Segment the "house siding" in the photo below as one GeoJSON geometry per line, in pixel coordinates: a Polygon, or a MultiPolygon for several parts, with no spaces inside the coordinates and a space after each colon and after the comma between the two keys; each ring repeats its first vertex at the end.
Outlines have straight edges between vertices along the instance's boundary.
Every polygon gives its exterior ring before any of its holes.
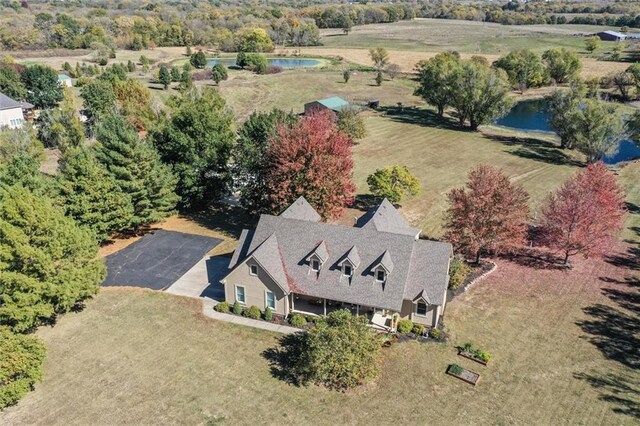
{"type": "Polygon", "coordinates": [[[24,122],[24,118],[22,108],[12,108],[10,109],[0,110],[0,127],[4,126],[8,126],[10,128],[15,128],[22,127],[24,122]],[[15,121],[12,124],[12,120],[20,120],[20,125],[15,121]]]}
{"type": "Polygon", "coordinates": [[[284,292],[262,268],[250,259],[238,266],[225,280],[225,301],[231,304],[235,303],[236,299],[236,286],[242,286],[245,290],[245,304],[247,307],[256,306],[262,310],[266,309],[266,291],[270,291],[274,293],[276,297],[276,308],[273,312],[282,315],[287,315],[288,311],[288,299],[284,292]],[[258,275],[254,276],[250,274],[250,265],[256,265],[258,268],[258,275]]]}
{"type": "Polygon", "coordinates": [[[409,300],[404,300],[402,306],[400,317],[403,319],[410,319],[412,322],[428,326],[436,326],[441,312],[441,307],[438,305],[427,305],[427,312],[426,316],[420,316],[416,314],[417,305],[409,300]]]}

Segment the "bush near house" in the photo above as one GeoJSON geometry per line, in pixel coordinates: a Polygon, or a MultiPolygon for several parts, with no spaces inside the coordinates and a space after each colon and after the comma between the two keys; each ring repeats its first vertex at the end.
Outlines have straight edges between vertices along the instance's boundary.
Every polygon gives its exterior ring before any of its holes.
{"type": "Polygon", "coordinates": [[[238,301],[235,301],[233,305],[233,306],[232,310],[234,314],[238,315],[242,314],[243,310],[243,309],[241,305],[238,301]]]}
{"type": "Polygon", "coordinates": [[[214,306],[214,310],[218,312],[224,313],[228,313],[230,312],[231,306],[226,302],[220,302],[214,306]]]}
{"type": "Polygon", "coordinates": [[[272,308],[267,307],[264,312],[264,314],[263,316],[265,321],[272,321],[273,319],[273,313],[271,309],[272,308]]]}
{"type": "Polygon", "coordinates": [[[429,337],[430,337],[436,340],[441,340],[445,337],[445,333],[440,329],[436,328],[431,328],[429,331],[429,337]]]}
{"type": "Polygon", "coordinates": [[[462,256],[456,254],[451,262],[449,274],[450,277],[449,286],[450,289],[455,290],[459,288],[463,284],[465,280],[468,276],[471,271],[471,267],[466,263],[462,256]]]}
{"type": "Polygon", "coordinates": [[[423,325],[419,324],[413,324],[413,326],[411,330],[411,332],[419,336],[423,336],[425,332],[425,328],[423,325]]]}
{"type": "Polygon", "coordinates": [[[244,310],[242,314],[244,316],[248,318],[255,319],[260,319],[262,314],[260,310],[257,306],[250,306],[249,308],[244,310]]]}
{"type": "Polygon", "coordinates": [[[305,317],[301,315],[297,314],[294,314],[290,317],[289,321],[292,326],[297,327],[301,327],[305,325],[306,325],[307,321],[305,317]]]}
{"type": "Polygon", "coordinates": [[[404,319],[399,321],[397,327],[397,331],[400,333],[407,333],[411,332],[413,327],[413,323],[412,321],[407,319],[404,319]]]}

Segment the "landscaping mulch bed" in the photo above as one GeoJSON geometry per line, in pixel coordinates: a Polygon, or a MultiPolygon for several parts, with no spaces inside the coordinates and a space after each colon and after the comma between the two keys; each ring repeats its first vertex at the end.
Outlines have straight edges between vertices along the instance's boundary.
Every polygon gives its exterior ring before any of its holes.
{"type": "Polygon", "coordinates": [[[457,374],[452,371],[454,365],[450,365],[448,368],[446,373],[463,381],[472,385],[476,386],[480,378],[480,374],[463,368],[461,373],[457,374]]]}
{"type": "Polygon", "coordinates": [[[485,366],[487,366],[487,362],[475,356],[474,354],[462,351],[459,351],[458,354],[460,356],[476,362],[485,366]]]}
{"type": "Polygon", "coordinates": [[[492,271],[496,266],[495,262],[486,261],[481,261],[480,265],[469,265],[472,269],[462,284],[455,290],[451,289],[448,290],[448,301],[451,301],[455,297],[465,292],[467,288],[477,280],[492,271]]]}

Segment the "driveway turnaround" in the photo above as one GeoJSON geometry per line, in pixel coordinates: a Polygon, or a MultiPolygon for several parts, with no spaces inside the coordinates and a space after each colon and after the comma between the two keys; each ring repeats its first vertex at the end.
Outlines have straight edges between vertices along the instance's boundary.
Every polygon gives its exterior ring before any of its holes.
{"type": "Polygon", "coordinates": [[[131,286],[162,290],[171,285],[200,261],[211,250],[222,241],[215,238],[163,230],[159,230],[146,235],[138,241],[106,258],[108,273],[103,285],[108,286],[131,286]]]}

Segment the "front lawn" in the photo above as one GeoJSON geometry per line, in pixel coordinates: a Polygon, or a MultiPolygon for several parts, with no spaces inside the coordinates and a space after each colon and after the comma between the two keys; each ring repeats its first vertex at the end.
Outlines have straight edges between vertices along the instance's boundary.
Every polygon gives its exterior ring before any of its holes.
{"type": "Polygon", "coordinates": [[[276,334],[203,318],[198,301],[145,290],[104,289],[81,313],[65,315],[55,327],[38,331],[49,347],[44,381],[17,405],[0,414],[0,424],[197,424],[224,418],[223,424],[364,424],[374,419],[380,424],[634,424],[637,419],[640,396],[637,347],[640,324],[637,282],[629,278],[631,270],[602,262],[576,260],[577,266],[572,272],[537,269],[499,260],[497,270],[449,304],[445,320],[453,338],[446,344],[407,342],[385,349],[382,379],[374,386],[344,394],[316,387],[296,388],[272,376],[263,352],[277,344],[276,334]],[[494,355],[488,368],[457,356],[456,347],[471,340],[494,355]],[[475,388],[444,373],[451,362],[482,374],[481,382],[475,388]],[[636,288],[623,283],[630,279],[636,288]]]}

